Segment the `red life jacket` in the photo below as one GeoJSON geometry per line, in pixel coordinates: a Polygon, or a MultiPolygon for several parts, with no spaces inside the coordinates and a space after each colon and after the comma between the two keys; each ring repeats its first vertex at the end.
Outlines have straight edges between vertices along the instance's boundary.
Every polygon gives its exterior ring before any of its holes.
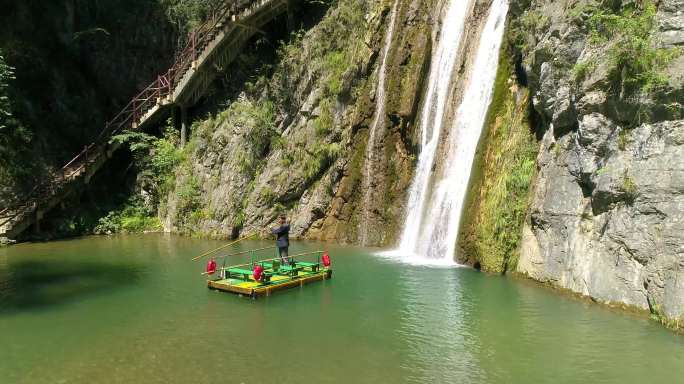
{"type": "Polygon", "coordinates": [[[208,261],[206,269],[206,273],[209,275],[213,275],[216,271],[217,267],[216,261],[212,259],[208,261]]]}
{"type": "Polygon", "coordinates": [[[253,276],[256,281],[260,281],[263,273],[264,272],[264,268],[260,265],[256,265],[253,270],[253,276]]]}

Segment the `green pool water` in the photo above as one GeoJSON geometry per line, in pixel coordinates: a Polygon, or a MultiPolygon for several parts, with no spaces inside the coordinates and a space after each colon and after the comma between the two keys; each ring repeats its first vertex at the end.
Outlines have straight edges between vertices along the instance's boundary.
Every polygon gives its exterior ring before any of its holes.
{"type": "MultiPolygon", "coordinates": [[[[222,243],[162,235],[91,238],[40,244],[28,244],[0,249],[0,383],[679,383],[684,382],[684,339],[643,318],[563,296],[528,282],[509,278],[488,276],[463,268],[434,268],[408,265],[375,256],[365,249],[308,243],[294,243],[291,252],[329,248],[334,264],[334,279],[256,300],[208,290],[201,274],[205,264],[188,261],[191,257],[222,243]]],[[[269,243],[251,242],[235,249],[243,250],[269,243]]]]}

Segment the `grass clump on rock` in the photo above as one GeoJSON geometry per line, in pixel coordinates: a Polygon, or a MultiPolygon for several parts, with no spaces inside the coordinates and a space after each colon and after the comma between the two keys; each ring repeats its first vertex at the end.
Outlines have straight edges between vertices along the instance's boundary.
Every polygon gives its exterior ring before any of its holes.
{"type": "Polygon", "coordinates": [[[671,61],[682,53],[679,48],[660,48],[655,39],[657,6],[654,1],[644,0],[618,7],[612,7],[604,5],[586,7],[586,11],[591,15],[588,20],[590,31],[590,43],[597,45],[607,45],[607,55],[610,67],[609,71],[614,79],[622,82],[625,87],[634,88],[649,93],[667,84],[667,77],[663,74],[663,70],[671,61]]]}
{"type": "Polygon", "coordinates": [[[485,125],[481,147],[481,153],[474,168],[477,173],[474,175],[465,209],[470,214],[465,217],[460,238],[460,246],[464,251],[461,258],[472,264],[480,266],[482,270],[494,273],[503,273],[516,267],[518,256],[518,248],[522,232],[522,227],[528,206],[528,192],[535,174],[535,161],[538,148],[528,122],[529,95],[526,89],[516,90],[523,94],[518,103],[515,91],[517,86],[509,83],[511,67],[505,54],[502,54],[496,81],[494,95],[485,125]]]}

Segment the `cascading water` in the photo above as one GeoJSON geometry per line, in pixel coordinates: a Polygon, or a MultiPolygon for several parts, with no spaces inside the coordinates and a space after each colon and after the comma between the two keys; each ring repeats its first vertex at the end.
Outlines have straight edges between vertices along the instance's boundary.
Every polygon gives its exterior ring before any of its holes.
{"type": "Polygon", "coordinates": [[[426,203],[431,173],[442,129],[447,101],[449,95],[451,80],[457,60],[457,55],[461,44],[467,18],[472,8],[473,1],[451,0],[446,14],[442,23],[443,28],[438,39],[438,44],[430,70],[427,92],[421,115],[421,150],[415,176],[409,194],[406,219],[399,252],[413,253],[418,239],[418,230],[422,225],[423,217],[422,213],[426,203]]]}
{"type": "MultiPolygon", "coordinates": [[[[493,86],[496,76],[499,55],[508,9],[508,0],[494,0],[490,7],[488,16],[480,37],[476,55],[462,99],[449,134],[449,140],[445,145],[444,161],[441,168],[443,173],[435,178],[433,188],[428,187],[434,165],[437,143],[442,116],[437,116],[440,120],[426,120],[424,110],[422,151],[410,195],[406,222],[399,249],[393,253],[409,257],[414,261],[439,264],[453,264],[453,260],[461,215],[476,150],[493,93],[493,86]]],[[[434,108],[444,111],[445,99],[438,99],[434,108]]],[[[432,111],[434,98],[428,97],[425,108],[432,111]]],[[[440,77],[436,80],[445,83],[450,83],[451,76],[440,77]]],[[[451,7],[459,6],[460,1],[452,1],[451,7]]],[[[440,46],[448,38],[445,34],[440,41],[440,46]]]]}
{"type": "Polygon", "coordinates": [[[385,124],[385,110],[386,88],[385,90],[387,60],[389,55],[389,51],[392,43],[399,0],[395,0],[392,7],[390,19],[385,38],[385,45],[382,54],[382,62],[379,69],[376,96],[376,101],[375,116],[370,127],[365,156],[364,171],[364,180],[363,219],[361,223],[362,227],[360,231],[361,237],[361,244],[365,246],[368,242],[368,226],[370,219],[370,202],[372,191],[371,182],[373,175],[373,166],[375,159],[375,146],[379,128],[385,124]]]}

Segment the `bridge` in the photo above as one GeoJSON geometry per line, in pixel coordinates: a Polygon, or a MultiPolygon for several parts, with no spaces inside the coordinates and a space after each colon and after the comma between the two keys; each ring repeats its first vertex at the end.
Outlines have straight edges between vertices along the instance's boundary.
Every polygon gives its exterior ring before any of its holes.
{"type": "MultiPolygon", "coordinates": [[[[112,136],[127,130],[140,130],[147,126],[160,122],[175,107],[186,108],[195,104],[218,74],[215,67],[222,68],[235,59],[246,42],[266,24],[282,14],[288,12],[288,23],[291,28],[295,0],[230,0],[224,2],[211,12],[211,16],[199,27],[189,34],[187,44],[176,54],[174,63],[168,71],[160,75],[150,85],[137,95],[113,118],[107,122],[97,138],[60,169],[50,175],[46,181],[36,186],[22,201],[0,210],[0,241],[5,242],[15,239],[33,225],[36,231],[40,231],[40,222],[45,214],[66,199],[69,195],[79,192],[121,145],[111,141],[112,136]]],[[[186,121],[181,117],[181,146],[186,140],[186,121]]]]}

